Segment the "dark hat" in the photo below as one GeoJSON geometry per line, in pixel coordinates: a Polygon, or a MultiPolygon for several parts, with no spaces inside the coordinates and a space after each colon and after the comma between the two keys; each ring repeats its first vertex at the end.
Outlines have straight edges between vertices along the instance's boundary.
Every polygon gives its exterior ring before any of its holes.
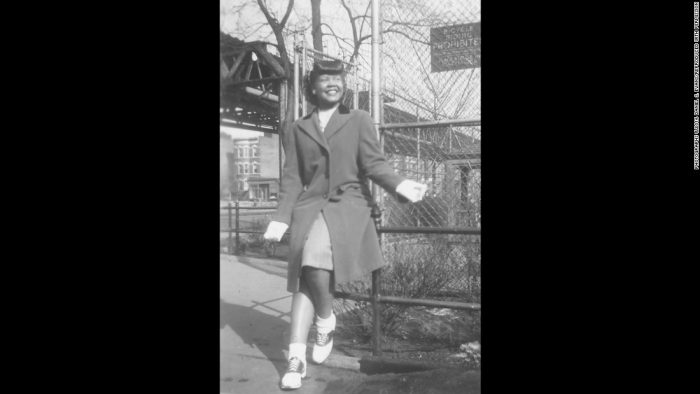
{"type": "Polygon", "coordinates": [[[309,76],[310,80],[313,81],[321,74],[341,74],[345,73],[345,70],[343,62],[339,60],[333,60],[327,61],[319,60],[314,63],[313,68],[309,76]]]}

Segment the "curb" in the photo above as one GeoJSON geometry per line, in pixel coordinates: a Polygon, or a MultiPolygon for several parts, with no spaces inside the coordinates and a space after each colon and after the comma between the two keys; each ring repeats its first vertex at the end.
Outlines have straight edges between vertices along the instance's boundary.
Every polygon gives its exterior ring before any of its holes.
{"type": "Polygon", "coordinates": [[[405,373],[416,372],[439,369],[451,369],[462,370],[464,369],[457,365],[442,363],[436,363],[396,359],[391,359],[380,357],[368,356],[363,358],[359,361],[360,367],[360,372],[370,375],[376,374],[395,373],[405,373]]]}
{"type": "MultiPolygon", "coordinates": [[[[309,364],[315,367],[323,367],[349,370],[370,375],[396,373],[407,373],[441,369],[458,370],[462,371],[475,372],[471,370],[467,370],[459,366],[451,364],[423,362],[410,360],[393,359],[371,356],[367,356],[362,358],[333,354],[332,353],[323,364],[316,364],[310,361],[309,364]]],[[[274,357],[270,358],[260,356],[239,354],[240,356],[253,358],[275,362],[286,363],[287,359],[284,357],[274,357]]]]}
{"type": "MultiPolygon", "coordinates": [[[[360,372],[361,366],[361,360],[356,357],[331,354],[323,364],[316,364],[309,360],[309,366],[343,369],[360,372]]],[[[246,355],[246,357],[256,358],[285,363],[288,361],[285,357],[272,357],[272,358],[256,356],[250,356],[246,355]]]]}
{"type": "Polygon", "coordinates": [[[339,355],[335,355],[331,354],[325,362],[320,366],[327,366],[325,367],[344,369],[351,370],[359,372],[361,371],[361,359],[355,357],[339,355]]]}

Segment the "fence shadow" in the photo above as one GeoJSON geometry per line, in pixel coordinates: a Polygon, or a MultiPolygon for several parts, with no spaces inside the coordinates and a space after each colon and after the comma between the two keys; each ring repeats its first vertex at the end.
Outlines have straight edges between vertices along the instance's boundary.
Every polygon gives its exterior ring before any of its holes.
{"type": "Polygon", "coordinates": [[[237,257],[237,261],[248,266],[269,274],[284,278],[287,278],[287,262],[282,260],[275,260],[268,258],[238,255],[237,257]]]}
{"type": "Polygon", "coordinates": [[[264,355],[275,367],[279,375],[280,380],[287,366],[282,362],[285,358],[283,351],[286,347],[286,342],[285,338],[289,323],[281,318],[270,315],[257,310],[260,306],[249,307],[228,303],[220,298],[220,328],[228,326],[241,338],[246,345],[255,347],[261,351],[264,355]]]}

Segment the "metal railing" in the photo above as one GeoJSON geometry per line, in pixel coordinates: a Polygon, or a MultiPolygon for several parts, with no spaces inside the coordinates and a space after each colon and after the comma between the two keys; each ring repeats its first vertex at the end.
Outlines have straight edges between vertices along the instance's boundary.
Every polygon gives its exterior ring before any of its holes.
{"type": "MultiPolygon", "coordinates": [[[[381,280],[382,268],[372,271],[371,288],[371,294],[338,291],[334,294],[336,298],[357,301],[371,302],[373,319],[372,324],[372,354],[377,357],[382,357],[381,304],[393,304],[409,306],[422,306],[434,308],[443,308],[472,311],[481,311],[481,303],[472,303],[427,299],[399,297],[381,294],[381,280]]],[[[237,200],[234,205],[230,203],[226,206],[221,208],[227,210],[228,228],[219,230],[228,233],[228,246],[229,254],[241,254],[240,234],[264,234],[262,230],[244,230],[240,228],[240,210],[273,210],[277,207],[242,207],[237,200]]],[[[447,234],[480,235],[482,231],[478,228],[455,227],[449,228],[388,227],[380,227],[381,210],[375,205],[371,214],[378,234],[391,233],[414,234],[418,233],[429,234],[447,234]]]]}
{"type": "MultiPolygon", "coordinates": [[[[242,246],[240,238],[240,234],[264,234],[264,231],[258,230],[250,230],[242,229],[240,224],[241,210],[262,210],[273,211],[277,209],[277,206],[264,207],[256,206],[241,206],[240,201],[235,201],[235,203],[230,202],[225,206],[220,208],[220,210],[227,210],[227,228],[223,229],[220,229],[220,233],[228,233],[227,242],[227,248],[228,254],[238,255],[242,253],[242,246]]],[[[289,230],[284,234],[289,236],[289,230]]]]}

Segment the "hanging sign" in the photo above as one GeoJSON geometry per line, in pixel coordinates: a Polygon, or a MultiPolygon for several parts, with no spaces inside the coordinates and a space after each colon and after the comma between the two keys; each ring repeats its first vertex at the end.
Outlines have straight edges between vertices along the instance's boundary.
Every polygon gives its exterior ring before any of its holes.
{"type": "Polygon", "coordinates": [[[430,34],[431,56],[431,72],[437,72],[481,67],[481,25],[479,21],[475,23],[463,24],[430,28],[430,34]]]}

